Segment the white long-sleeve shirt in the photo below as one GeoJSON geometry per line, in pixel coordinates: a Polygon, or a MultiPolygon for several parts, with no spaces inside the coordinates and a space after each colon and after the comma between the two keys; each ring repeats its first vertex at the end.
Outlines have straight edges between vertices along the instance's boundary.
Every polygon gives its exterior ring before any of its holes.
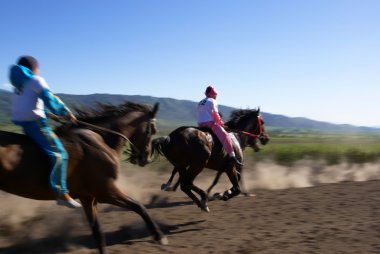
{"type": "Polygon", "coordinates": [[[197,120],[198,124],[207,122],[214,121],[213,113],[216,112],[218,112],[218,104],[216,100],[212,98],[208,97],[206,97],[198,103],[197,112],[197,120]]]}
{"type": "Polygon", "coordinates": [[[44,104],[43,100],[39,98],[40,95],[44,89],[49,89],[49,86],[43,78],[39,76],[33,76],[30,80],[26,81],[23,87],[22,92],[18,94],[16,92],[13,96],[12,101],[12,121],[33,121],[42,118],[46,118],[46,116],[44,108],[44,104]]]}

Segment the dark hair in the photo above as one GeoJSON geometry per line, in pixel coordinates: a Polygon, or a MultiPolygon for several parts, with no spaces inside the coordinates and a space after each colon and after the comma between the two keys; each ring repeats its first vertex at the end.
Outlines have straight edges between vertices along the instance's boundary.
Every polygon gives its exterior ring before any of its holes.
{"type": "Polygon", "coordinates": [[[30,56],[24,56],[20,57],[17,63],[19,65],[21,65],[33,71],[37,69],[39,67],[39,63],[38,62],[34,57],[30,56]]]}

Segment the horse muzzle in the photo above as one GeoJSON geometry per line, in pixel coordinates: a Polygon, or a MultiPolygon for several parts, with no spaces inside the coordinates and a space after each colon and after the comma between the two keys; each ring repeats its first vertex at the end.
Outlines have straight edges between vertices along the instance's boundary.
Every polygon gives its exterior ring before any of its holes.
{"type": "Polygon", "coordinates": [[[152,161],[151,159],[144,155],[134,155],[136,156],[131,156],[130,160],[129,160],[132,164],[141,166],[142,167],[143,167],[148,164],[152,161]]]}
{"type": "Polygon", "coordinates": [[[260,135],[259,139],[261,144],[264,145],[266,145],[269,141],[270,139],[268,135],[264,134],[265,135],[260,135]]]}

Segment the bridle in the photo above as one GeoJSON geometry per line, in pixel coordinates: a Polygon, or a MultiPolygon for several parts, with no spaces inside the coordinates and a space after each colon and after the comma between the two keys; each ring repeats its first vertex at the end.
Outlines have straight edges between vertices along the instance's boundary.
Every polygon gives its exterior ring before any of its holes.
{"type": "MultiPolygon", "coordinates": [[[[152,118],[148,121],[146,131],[145,140],[144,144],[146,145],[148,142],[152,134],[152,129],[156,121],[156,118],[152,118]]],[[[137,157],[140,155],[142,155],[141,151],[134,145],[131,145],[131,148],[133,149],[126,149],[125,152],[126,153],[133,157],[137,157]]],[[[131,144],[133,143],[131,142],[130,142],[131,144]]]]}
{"type": "Polygon", "coordinates": [[[249,136],[253,138],[259,138],[263,136],[264,136],[263,125],[263,123],[260,115],[258,115],[257,118],[257,123],[258,123],[253,133],[245,131],[238,130],[234,129],[229,129],[230,131],[242,134],[249,136]],[[254,134],[257,133],[258,131],[258,134],[254,134]]]}

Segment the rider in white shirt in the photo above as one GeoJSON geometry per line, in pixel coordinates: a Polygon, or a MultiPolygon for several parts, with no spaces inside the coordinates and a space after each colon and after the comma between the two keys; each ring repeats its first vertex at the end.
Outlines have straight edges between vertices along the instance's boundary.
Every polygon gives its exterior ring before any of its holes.
{"type": "Polygon", "coordinates": [[[197,121],[199,127],[206,127],[211,129],[215,134],[218,138],[222,144],[225,151],[230,157],[230,162],[234,165],[238,165],[242,166],[243,164],[239,162],[235,155],[232,143],[231,138],[224,128],[224,123],[221,118],[218,111],[218,105],[216,99],[218,93],[213,86],[207,86],[205,93],[206,97],[198,103],[197,114],[197,121]]]}

